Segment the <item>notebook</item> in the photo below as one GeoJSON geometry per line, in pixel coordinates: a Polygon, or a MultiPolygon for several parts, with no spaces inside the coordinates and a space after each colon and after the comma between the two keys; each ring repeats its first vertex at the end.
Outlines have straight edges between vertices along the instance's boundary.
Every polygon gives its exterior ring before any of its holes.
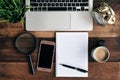
{"type": "Polygon", "coordinates": [[[86,73],[81,72],[74,69],[69,68],[61,65],[59,64],[64,64],[74,66],[74,67],[83,69],[88,71],[88,33],[86,32],[56,32],[56,74],[55,72],[57,78],[58,77],[88,77],[88,72],[86,73]]]}

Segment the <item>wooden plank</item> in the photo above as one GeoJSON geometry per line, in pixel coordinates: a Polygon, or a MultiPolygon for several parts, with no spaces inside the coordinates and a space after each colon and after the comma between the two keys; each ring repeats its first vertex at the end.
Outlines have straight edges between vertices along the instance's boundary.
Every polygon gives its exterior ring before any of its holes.
{"type": "MultiPolygon", "coordinates": [[[[120,75],[119,76],[120,68],[120,62],[112,62],[102,63],[90,62],[89,65],[89,77],[87,78],[56,78],[55,75],[55,69],[51,70],[53,71],[49,73],[50,72],[45,72],[37,71],[36,68],[35,66],[35,72],[36,72],[35,75],[31,75],[29,71],[29,68],[28,63],[14,62],[0,62],[0,80],[119,80],[120,78],[119,79],[120,75]]],[[[34,63],[34,67],[35,65],[36,67],[36,63],[34,63]]]]}
{"type": "MultiPolygon", "coordinates": [[[[91,58],[91,53],[92,49],[94,49],[97,45],[98,41],[102,39],[103,40],[105,40],[105,45],[110,51],[111,55],[109,61],[111,62],[120,61],[120,53],[119,55],[120,49],[120,38],[118,37],[90,37],[89,40],[89,59],[90,63],[91,61],[95,61],[91,58]]],[[[26,61],[26,57],[16,50],[15,46],[14,45],[14,38],[0,38],[0,45],[1,43],[0,48],[0,56],[1,54],[0,59],[0,61],[5,62],[5,61],[8,62],[9,60],[9,62],[11,61],[12,62],[16,61],[14,62],[22,62],[26,61]]],[[[32,54],[32,58],[34,62],[36,62],[38,53],[39,43],[36,48],[36,49],[32,54]]],[[[38,41],[38,43],[43,39],[50,40],[54,41],[54,38],[39,38],[38,41]]]]}
{"type": "MultiPolygon", "coordinates": [[[[95,36],[100,37],[119,37],[120,35],[120,27],[119,29],[120,24],[116,24],[115,26],[107,26],[109,25],[102,27],[100,26],[95,23],[94,24],[94,29],[93,30],[89,32],[89,37],[97,37],[95,36]]],[[[0,37],[14,37],[19,34],[27,31],[20,30],[21,28],[20,29],[16,30],[18,29],[12,30],[13,29],[7,30],[0,30],[0,37]]],[[[55,32],[53,31],[49,31],[51,32],[47,31],[48,32],[44,31],[46,32],[42,31],[38,32],[40,31],[33,32],[35,31],[31,32],[29,33],[31,33],[38,38],[40,37],[47,38],[54,38],[55,36],[55,32]]]]}
{"type": "MultiPolygon", "coordinates": [[[[0,45],[1,43],[0,48],[0,53],[1,57],[0,55],[0,61],[5,62],[3,61],[10,62],[15,62],[13,61],[18,62],[22,62],[26,61],[26,55],[21,54],[15,47],[14,41],[15,43],[15,38],[0,38],[0,45]]],[[[38,52],[38,48],[39,44],[40,41],[44,39],[42,38],[40,38],[38,39],[37,40],[37,44],[36,49],[32,54],[33,61],[36,61],[37,56],[38,52]]],[[[50,40],[54,41],[54,38],[44,38],[46,40],[50,40]]]]}

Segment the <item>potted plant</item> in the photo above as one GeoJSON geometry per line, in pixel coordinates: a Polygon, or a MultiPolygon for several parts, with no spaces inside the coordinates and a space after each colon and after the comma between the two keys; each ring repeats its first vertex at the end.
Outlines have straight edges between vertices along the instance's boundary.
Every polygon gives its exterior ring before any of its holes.
{"type": "Polygon", "coordinates": [[[21,22],[23,25],[24,19],[24,17],[27,10],[28,12],[29,7],[24,4],[24,0],[0,0],[0,21],[1,23],[6,22],[8,24],[21,22]]]}

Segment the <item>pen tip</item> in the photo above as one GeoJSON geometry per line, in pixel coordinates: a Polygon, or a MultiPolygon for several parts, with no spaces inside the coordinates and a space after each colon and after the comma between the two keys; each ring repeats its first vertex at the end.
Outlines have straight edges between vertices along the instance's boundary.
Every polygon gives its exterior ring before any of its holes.
{"type": "Polygon", "coordinates": [[[64,65],[62,64],[60,63],[60,65],[64,65]]]}

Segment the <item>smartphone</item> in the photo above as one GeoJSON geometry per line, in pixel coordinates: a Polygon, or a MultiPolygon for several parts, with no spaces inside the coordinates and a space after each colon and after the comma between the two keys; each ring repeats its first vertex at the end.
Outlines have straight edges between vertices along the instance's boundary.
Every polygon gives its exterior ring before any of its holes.
{"type": "Polygon", "coordinates": [[[55,50],[55,42],[51,41],[43,40],[40,42],[39,52],[38,56],[37,69],[37,70],[41,71],[45,71],[50,72],[52,71],[53,63],[54,56],[55,50]]]}

